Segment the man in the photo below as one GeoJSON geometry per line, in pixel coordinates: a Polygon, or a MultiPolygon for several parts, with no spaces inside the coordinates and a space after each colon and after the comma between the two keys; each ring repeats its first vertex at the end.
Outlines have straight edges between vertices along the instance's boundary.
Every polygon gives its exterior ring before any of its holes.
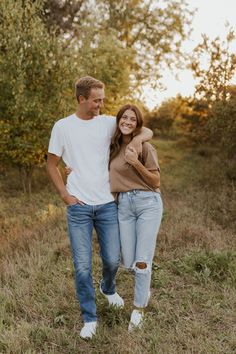
{"type": "MultiPolygon", "coordinates": [[[[117,206],[110,191],[108,167],[110,142],[117,123],[113,117],[99,115],[105,96],[103,83],[91,77],[87,76],[78,80],[75,86],[76,96],[78,104],[76,113],[71,115],[56,122],[53,128],[49,145],[47,166],[49,175],[59,194],[67,206],[67,216],[70,241],[75,271],[76,290],[84,322],[80,335],[83,338],[90,338],[96,333],[97,319],[95,299],[95,292],[92,277],[92,232],[94,227],[97,234],[103,266],[103,278],[100,285],[100,291],[107,299],[110,305],[121,307],[125,306],[123,300],[116,291],[115,277],[117,272],[120,260],[120,245],[117,212],[117,206]],[[61,175],[57,167],[61,157],[72,170],[65,186],[61,175]]],[[[144,141],[149,140],[152,136],[152,132],[144,127],[139,136],[133,138],[133,146],[139,146],[144,141]]]]}

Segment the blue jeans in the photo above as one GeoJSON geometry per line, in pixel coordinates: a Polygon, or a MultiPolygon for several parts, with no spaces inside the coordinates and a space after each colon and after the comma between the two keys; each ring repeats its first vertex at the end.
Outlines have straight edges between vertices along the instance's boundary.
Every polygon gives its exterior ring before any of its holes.
{"type": "Polygon", "coordinates": [[[102,290],[106,295],[113,295],[116,291],[115,277],[117,272],[120,260],[120,244],[117,211],[117,206],[115,202],[98,205],[97,206],[76,204],[67,207],[67,215],[70,241],[75,271],[75,278],[77,298],[78,298],[84,322],[89,322],[96,321],[97,317],[96,312],[95,293],[92,276],[92,237],[93,227],[95,228],[100,247],[100,251],[103,267],[103,278],[101,284],[102,290]]]}
{"type": "Polygon", "coordinates": [[[148,304],[151,279],[152,262],[155,250],[156,241],[161,221],[163,209],[162,200],[159,193],[150,191],[134,190],[132,191],[120,193],[118,199],[118,214],[120,233],[121,247],[121,251],[123,263],[126,268],[134,269],[135,275],[134,305],[138,307],[144,307],[148,304]],[[145,264],[147,268],[141,269],[135,265],[140,262],[145,264]]]}

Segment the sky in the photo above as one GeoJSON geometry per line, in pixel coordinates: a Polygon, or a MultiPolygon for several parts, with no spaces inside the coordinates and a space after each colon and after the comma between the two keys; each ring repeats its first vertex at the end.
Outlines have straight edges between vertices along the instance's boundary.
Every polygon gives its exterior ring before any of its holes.
{"type": "MultiPolygon", "coordinates": [[[[227,21],[236,33],[236,0],[187,0],[191,9],[195,9],[197,10],[194,16],[192,24],[193,30],[189,40],[185,41],[183,48],[190,53],[201,41],[201,34],[206,34],[211,40],[218,36],[223,39],[225,38],[226,29],[225,24],[227,21]]],[[[143,99],[150,110],[161,104],[160,103],[164,100],[170,97],[174,97],[179,93],[184,96],[192,95],[194,91],[195,82],[191,71],[186,69],[187,70],[176,71],[172,73],[170,72],[166,72],[162,80],[167,89],[161,91],[153,90],[148,86],[143,88],[143,99]],[[179,80],[175,79],[175,74],[178,74],[179,80]]],[[[236,39],[232,46],[232,51],[236,53],[236,39]]],[[[231,83],[236,84],[236,75],[231,83]]]]}

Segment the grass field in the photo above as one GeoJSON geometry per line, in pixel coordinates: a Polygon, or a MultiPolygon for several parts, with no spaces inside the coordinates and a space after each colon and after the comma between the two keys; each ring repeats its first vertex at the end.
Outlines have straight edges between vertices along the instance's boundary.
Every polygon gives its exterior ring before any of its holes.
{"type": "Polygon", "coordinates": [[[13,176],[11,171],[1,179],[1,222],[0,277],[1,282],[0,303],[0,353],[25,354],[53,354],[104,353],[207,354],[214,353],[231,354],[236,353],[236,298],[235,294],[236,282],[236,242],[235,238],[236,222],[236,188],[234,183],[226,179],[221,161],[213,149],[199,149],[195,152],[173,141],[153,141],[157,147],[162,173],[162,192],[165,210],[153,264],[152,293],[150,304],[146,311],[146,319],[143,329],[130,334],[127,330],[130,314],[132,310],[133,288],[133,277],[120,268],[117,280],[118,290],[125,300],[125,307],[122,311],[108,308],[106,301],[99,292],[99,282],[101,278],[101,266],[98,247],[94,236],[94,278],[97,296],[99,327],[97,335],[90,341],[80,340],[79,333],[82,324],[79,307],[75,297],[73,269],[70,254],[65,217],[65,208],[48,182],[44,172],[37,172],[35,190],[30,201],[19,190],[19,181],[13,176]]]}

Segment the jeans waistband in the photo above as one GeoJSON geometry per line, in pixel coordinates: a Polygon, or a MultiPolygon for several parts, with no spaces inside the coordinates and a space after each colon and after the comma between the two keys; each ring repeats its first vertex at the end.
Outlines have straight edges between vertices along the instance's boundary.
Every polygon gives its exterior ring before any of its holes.
{"type": "Polygon", "coordinates": [[[119,197],[122,197],[126,195],[130,196],[141,195],[150,195],[150,196],[152,195],[159,194],[158,192],[149,190],[145,190],[133,189],[135,190],[131,190],[126,192],[121,192],[119,193],[119,197]]]}

